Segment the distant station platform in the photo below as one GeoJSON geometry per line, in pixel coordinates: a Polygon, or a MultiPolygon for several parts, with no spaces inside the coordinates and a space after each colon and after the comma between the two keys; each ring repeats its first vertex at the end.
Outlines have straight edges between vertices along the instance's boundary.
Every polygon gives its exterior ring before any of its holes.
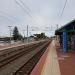
{"type": "MultiPolygon", "coordinates": [[[[0,44],[0,51],[8,49],[17,47],[25,45],[33,44],[34,43],[38,43],[40,41],[36,41],[27,43],[20,42],[22,43],[17,43],[17,42],[13,44],[3,45],[2,47],[0,44]]],[[[42,41],[43,41],[43,40],[42,39],[42,41]]]]}
{"type": "Polygon", "coordinates": [[[34,68],[32,72],[31,71],[31,75],[75,75],[75,59],[74,61],[75,56],[75,52],[65,53],[64,54],[60,47],[57,41],[55,40],[53,40],[43,55],[37,64],[34,68]]]}

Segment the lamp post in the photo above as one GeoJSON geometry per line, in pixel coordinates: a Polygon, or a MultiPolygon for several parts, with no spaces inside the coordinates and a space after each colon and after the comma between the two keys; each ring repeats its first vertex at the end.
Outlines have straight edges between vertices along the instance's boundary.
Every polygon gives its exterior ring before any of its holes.
{"type": "Polygon", "coordinates": [[[27,44],[29,41],[28,37],[29,29],[29,25],[27,25],[27,44]]]}
{"type": "MultiPolygon", "coordinates": [[[[56,28],[58,31],[59,26],[57,23],[56,28]]],[[[58,34],[56,37],[57,41],[58,39],[58,34]]]]}
{"type": "Polygon", "coordinates": [[[25,30],[23,30],[24,38],[24,43],[25,41],[25,30]]]}
{"type": "Polygon", "coordinates": [[[11,39],[12,41],[11,36],[11,27],[13,26],[7,26],[9,27],[10,35],[10,45],[11,43],[11,39]]]}

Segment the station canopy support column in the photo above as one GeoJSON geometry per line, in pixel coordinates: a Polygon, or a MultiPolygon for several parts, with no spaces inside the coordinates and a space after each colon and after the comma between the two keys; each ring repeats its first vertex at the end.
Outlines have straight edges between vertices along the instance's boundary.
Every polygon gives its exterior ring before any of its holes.
{"type": "Polygon", "coordinates": [[[66,52],[67,52],[67,32],[63,32],[63,51],[66,52]]]}

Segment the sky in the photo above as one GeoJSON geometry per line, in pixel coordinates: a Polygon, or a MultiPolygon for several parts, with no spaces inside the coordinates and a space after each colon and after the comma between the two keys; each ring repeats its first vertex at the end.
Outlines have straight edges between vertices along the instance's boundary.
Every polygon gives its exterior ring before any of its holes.
{"type": "Polygon", "coordinates": [[[29,35],[34,35],[32,34],[44,32],[48,37],[49,35],[49,37],[54,35],[54,33],[57,28],[57,23],[59,28],[69,22],[73,20],[74,18],[75,20],[75,0],[67,0],[67,3],[62,16],[61,18],[60,15],[62,11],[66,0],[0,0],[0,36],[8,36],[10,35],[10,31],[8,26],[12,26],[11,29],[13,32],[13,29],[16,25],[18,28],[20,33],[23,35],[25,34],[26,37],[27,24],[28,25],[29,33],[29,35]]]}

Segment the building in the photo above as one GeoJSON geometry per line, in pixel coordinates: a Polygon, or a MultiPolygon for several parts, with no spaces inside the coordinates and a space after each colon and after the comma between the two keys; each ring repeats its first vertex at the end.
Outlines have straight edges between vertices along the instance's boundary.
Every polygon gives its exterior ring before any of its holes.
{"type": "Polygon", "coordinates": [[[61,47],[62,47],[64,52],[73,51],[75,50],[75,20],[72,20],[71,22],[63,26],[55,31],[55,36],[56,34],[59,38],[59,40],[61,47]]]}
{"type": "Polygon", "coordinates": [[[10,39],[10,37],[0,36],[0,41],[9,41],[10,39]]]}

